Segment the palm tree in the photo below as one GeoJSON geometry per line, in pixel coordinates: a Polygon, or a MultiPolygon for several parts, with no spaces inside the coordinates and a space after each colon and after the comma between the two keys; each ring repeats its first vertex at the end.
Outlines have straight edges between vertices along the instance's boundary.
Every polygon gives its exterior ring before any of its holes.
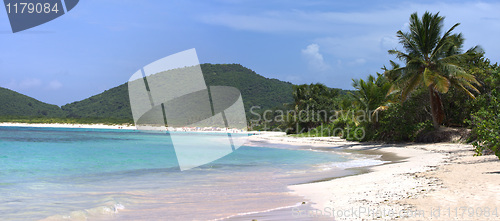
{"type": "Polygon", "coordinates": [[[293,105],[293,109],[296,111],[300,110],[300,109],[307,101],[310,94],[310,89],[306,86],[308,85],[302,84],[304,85],[293,85],[293,89],[292,93],[294,101],[293,105]]]}
{"type": "Polygon", "coordinates": [[[353,79],[352,85],[356,90],[352,95],[355,99],[357,104],[363,109],[366,116],[371,123],[373,119],[373,115],[377,113],[378,111],[386,109],[387,105],[391,103],[391,95],[387,96],[390,90],[392,85],[387,78],[383,75],[377,73],[377,78],[369,74],[367,81],[365,81],[362,79],[353,79]]]}
{"type": "Polygon", "coordinates": [[[447,93],[450,87],[454,87],[467,93],[470,97],[475,98],[473,91],[480,93],[473,84],[479,85],[473,74],[467,73],[463,65],[464,61],[474,55],[480,50],[478,46],[474,47],[463,53],[462,48],[464,39],[462,34],[452,34],[452,32],[460,23],[454,25],[442,35],[443,23],[444,17],[426,11],[420,20],[416,12],[410,16],[409,32],[398,31],[397,36],[405,51],[395,50],[388,50],[389,54],[394,54],[400,60],[404,62],[406,66],[402,67],[395,66],[390,70],[386,70],[385,75],[394,80],[394,89],[399,90],[401,99],[404,102],[414,90],[422,86],[428,87],[430,99],[431,113],[434,127],[438,129],[444,117],[443,105],[440,96],[441,93],[447,93]]]}

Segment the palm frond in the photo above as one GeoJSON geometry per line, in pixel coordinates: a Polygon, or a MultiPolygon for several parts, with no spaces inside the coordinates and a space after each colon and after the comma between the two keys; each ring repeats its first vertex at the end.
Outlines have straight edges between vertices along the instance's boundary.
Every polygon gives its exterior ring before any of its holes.
{"type": "Polygon", "coordinates": [[[442,50],[445,46],[447,42],[448,41],[450,40],[449,37],[454,29],[460,25],[460,23],[457,23],[449,29],[440,39],[438,43],[432,53],[430,57],[431,61],[432,60],[438,55],[438,53],[442,51],[442,50]]]}
{"type": "Polygon", "coordinates": [[[407,80],[401,90],[401,100],[404,101],[407,99],[409,94],[422,83],[422,76],[417,74],[413,74],[415,75],[408,75],[411,76],[411,80],[410,78],[408,82],[407,80]]]}

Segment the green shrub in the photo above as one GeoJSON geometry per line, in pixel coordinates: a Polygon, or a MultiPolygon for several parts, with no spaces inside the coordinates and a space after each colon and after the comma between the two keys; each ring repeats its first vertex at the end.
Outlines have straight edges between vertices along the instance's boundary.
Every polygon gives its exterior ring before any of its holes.
{"type": "Polygon", "coordinates": [[[428,126],[427,122],[431,122],[430,107],[427,105],[421,105],[428,103],[428,92],[422,88],[413,93],[411,97],[403,103],[394,103],[386,110],[381,112],[378,118],[378,122],[376,122],[372,131],[377,131],[373,138],[377,140],[392,141],[415,141],[417,134],[428,126]]]}
{"type": "Polygon", "coordinates": [[[476,155],[482,155],[485,150],[491,150],[494,154],[500,158],[500,93],[496,92],[494,89],[491,94],[482,95],[478,98],[478,102],[483,104],[487,103],[487,105],[482,106],[480,110],[472,114],[472,120],[469,122],[472,126],[473,135],[477,138],[473,143],[473,145],[476,149],[476,155]]]}

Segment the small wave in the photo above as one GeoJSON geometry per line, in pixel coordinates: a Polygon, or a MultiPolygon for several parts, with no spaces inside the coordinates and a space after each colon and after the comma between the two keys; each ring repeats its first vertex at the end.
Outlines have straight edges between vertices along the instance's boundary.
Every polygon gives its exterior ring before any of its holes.
{"type": "Polygon", "coordinates": [[[343,169],[355,168],[373,166],[380,165],[388,162],[390,161],[384,161],[377,159],[367,158],[365,158],[361,159],[355,159],[343,162],[338,162],[326,164],[322,164],[323,170],[328,170],[336,168],[343,169]]]}
{"type": "Polygon", "coordinates": [[[101,206],[89,209],[82,210],[76,211],[71,212],[69,215],[54,215],[46,218],[41,221],[44,221],[68,220],[87,220],[91,218],[96,218],[104,216],[111,216],[117,214],[120,210],[124,210],[126,208],[120,203],[115,203],[115,204],[108,206],[101,206]]]}
{"type": "Polygon", "coordinates": [[[305,150],[314,152],[329,153],[333,153],[337,155],[344,156],[354,156],[359,154],[347,152],[340,150],[342,151],[338,151],[334,149],[320,149],[310,148],[308,149],[303,149],[305,150]]]}
{"type": "Polygon", "coordinates": [[[223,218],[214,219],[211,221],[217,221],[224,220],[236,217],[242,216],[246,216],[255,214],[264,213],[270,212],[283,209],[287,209],[300,206],[303,203],[297,203],[297,204],[289,206],[286,206],[274,208],[266,210],[260,211],[256,211],[250,212],[240,213],[223,218]]]}

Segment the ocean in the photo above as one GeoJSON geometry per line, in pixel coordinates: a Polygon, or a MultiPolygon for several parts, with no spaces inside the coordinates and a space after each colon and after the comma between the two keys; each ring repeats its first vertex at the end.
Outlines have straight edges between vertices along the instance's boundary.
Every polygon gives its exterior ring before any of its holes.
{"type": "MultiPolygon", "coordinates": [[[[300,149],[295,146],[279,145],[260,142],[248,143],[230,154],[208,164],[185,171],[180,171],[170,137],[168,133],[151,133],[129,130],[62,128],[0,127],[0,220],[198,220],[231,219],[235,217],[268,211],[277,208],[290,208],[301,203],[304,199],[289,192],[286,186],[354,174],[360,171],[350,169],[384,163],[375,156],[367,156],[346,152],[338,148],[332,148],[327,151],[300,149]]],[[[180,133],[189,140],[190,132],[180,133]]],[[[225,134],[213,134],[214,138],[225,134]]]]}

